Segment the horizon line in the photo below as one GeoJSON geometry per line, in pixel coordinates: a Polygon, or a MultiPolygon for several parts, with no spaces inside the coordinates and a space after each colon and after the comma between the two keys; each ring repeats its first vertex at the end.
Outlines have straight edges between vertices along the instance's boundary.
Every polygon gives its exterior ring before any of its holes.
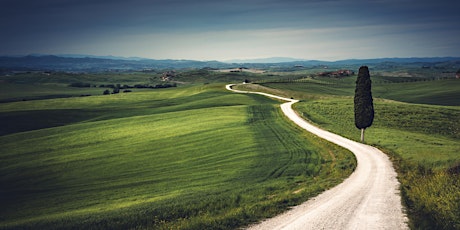
{"type": "Polygon", "coordinates": [[[102,59],[125,60],[135,60],[139,61],[144,60],[155,60],[159,61],[163,60],[184,61],[214,62],[229,63],[256,63],[260,64],[265,63],[269,63],[308,62],[335,62],[359,60],[370,60],[393,59],[456,59],[460,59],[460,56],[420,56],[398,57],[399,56],[388,57],[357,58],[352,57],[348,58],[331,60],[313,59],[298,58],[288,57],[276,56],[257,58],[235,58],[223,60],[213,59],[197,59],[175,58],[156,58],[133,56],[104,55],[84,54],[50,54],[32,53],[27,54],[12,54],[0,55],[0,57],[9,57],[16,58],[32,56],[33,57],[37,57],[54,56],[64,58],[89,58],[102,59]],[[276,59],[280,59],[277,62],[276,59]],[[263,62],[268,61],[270,62],[263,62]]]}

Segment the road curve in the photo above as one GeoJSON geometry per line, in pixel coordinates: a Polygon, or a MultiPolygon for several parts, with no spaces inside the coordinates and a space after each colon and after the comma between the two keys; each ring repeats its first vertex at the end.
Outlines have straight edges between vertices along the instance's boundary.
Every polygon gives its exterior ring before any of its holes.
{"type": "Polygon", "coordinates": [[[300,205],[295,207],[280,215],[263,221],[255,225],[250,226],[249,229],[365,229],[392,229],[408,229],[407,218],[404,213],[399,192],[399,183],[396,177],[397,175],[388,156],[376,148],[350,140],[338,135],[323,130],[305,121],[292,108],[292,104],[299,102],[296,100],[259,92],[242,91],[232,89],[233,84],[228,84],[226,89],[239,93],[254,93],[286,101],[288,101],[280,106],[284,114],[295,123],[304,129],[322,138],[348,149],[353,152],[357,160],[357,168],[348,178],[334,188],[330,189],[300,205]]]}

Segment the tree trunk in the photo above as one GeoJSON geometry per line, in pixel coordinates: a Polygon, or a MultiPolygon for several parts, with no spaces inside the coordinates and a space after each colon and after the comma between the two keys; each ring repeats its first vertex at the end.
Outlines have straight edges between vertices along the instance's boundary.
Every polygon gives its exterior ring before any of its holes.
{"type": "Polygon", "coordinates": [[[363,127],[361,130],[361,142],[364,143],[364,134],[365,130],[363,127]]]}

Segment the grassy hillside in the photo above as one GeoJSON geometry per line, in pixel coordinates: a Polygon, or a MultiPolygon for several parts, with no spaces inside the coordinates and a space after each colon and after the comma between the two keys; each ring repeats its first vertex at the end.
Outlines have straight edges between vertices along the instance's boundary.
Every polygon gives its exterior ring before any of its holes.
{"type": "MultiPolygon", "coordinates": [[[[340,79],[316,77],[301,79],[306,73],[253,74],[249,73],[219,73],[204,69],[179,72],[174,80],[181,87],[165,89],[137,89],[133,92],[102,96],[103,87],[79,88],[68,87],[69,83],[80,82],[99,84],[152,84],[158,81],[163,71],[149,73],[55,74],[47,75],[36,73],[4,77],[0,81],[0,199],[0,229],[25,228],[53,229],[72,228],[137,228],[172,229],[236,228],[265,217],[273,215],[316,194],[346,177],[354,167],[354,160],[349,153],[298,129],[281,116],[276,102],[261,96],[233,94],[224,90],[222,84],[206,84],[223,81],[240,82],[245,79],[268,81],[282,77],[280,82],[244,86],[302,100],[296,108],[304,117],[328,129],[358,141],[360,132],[353,126],[352,101],[355,85],[353,77],[340,79]]],[[[381,148],[392,156],[398,168],[403,193],[414,228],[459,228],[458,210],[460,193],[459,170],[459,113],[460,82],[456,79],[431,80],[423,78],[395,77],[384,74],[373,77],[373,93],[375,100],[376,118],[372,127],[366,131],[368,142],[381,148]]]]}
{"type": "MultiPolygon", "coordinates": [[[[456,79],[442,79],[438,80],[426,79],[418,79],[391,77],[384,77],[378,76],[371,76],[372,84],[372,92],[374,98],[382,98],[405,102],[424,104],[456,106],[460,106],[460,89],[460,80],[456,79]]],[[[342,78],[344,79],[324,78],[317,78],[313,79],[309,78],[293,81],[282,80],[282,82],[276,83],[263,83],[261,85],[271,88],[283,90],[285,94],[305,99],[310,98],[315,98],[327,96],[353,96],[355,87],[355,77],[342,78]]]]}
{"type": "MultiPolygon", "coordinates": [[[[375,117],[373,125],[366,130],[366,142],[379,147],[392,156],[395,164],[398,168],[399,178],[413,228],[418,229],[460,229],[460,220],[458,216],[460,212],[460,182],[459,178],[460,168],[460,109],[458,104],[460,81],[456,79],[448,79],[432,81],[405,82],[395,83],[380,83],[374,79],[377,83],[373,84],[373,91],[375,111],[375,117]],[[397,100],[420,103],[417,104],[398,102],[392,100],[397,100]]],[[[260,85],[245,85],[253,90],[260,90],[302,99],[295,107],[301,115],[324,128],[355,140],[359,142],[360,132],[354,125],[353,102],[354,79],[350,78],[345,80],[333,79],[324,79],[323,83],[315,79],[311,82],[293,83],[272,83],[260,85]]]]}
{"type": "Polygon", "coordinates": [[[373,94],[377,97],[412,103],[417,103],[437,105],[460,106],[460,86],[460,79],[444,79],[440,80],[421,81],[397,83],[382,84],[377,83],[373,89],[373,94]]]}
{"type": "Polygon", "coordinates": [[[279,212],[310,197],[339,182],[353,170],[355,164],[354,159],[349,152],[325,142],[297,128],[283,118],[276,102],[261,96],[234,94],[226,91],[219,85],[204,85],[100,96],[64,98],[0,103],[1,126],[6,128],[0,137],[0,190],[2,207],[0,211],[0,229],[21,228],[52,229],[74,228],[123,229],[137,228],[170,229],[204,229],[208,228],[233,229],[279,212]]]}
{"type": "MultiPolygon", "coordinates": [[[[414,226],[418,229],[432,228],[441,229],[455,229],[460,227],[460,220],[457,215],[460,211],[460,182],[459,178],[460,150],[459,142],[460,138],[460,107],[448,107],[410,104],[381,100],[375,100],[374,104],[376,113],[374,123],[366,132],[366,142],[377,146],[393,156],[399,167],[402,190],[406,197],[408,206],[413,213],[412,218],[414,226]]],[[[349,99],[325,99],[305,102],[298,105],[296,109],[302,112],[304,116],[325,128],[358,141],[359,137],[359,130],[354,127],[353,106],[353,101],[349,99]]]]}
{"type": "Polygon", "coordinates": [[[76,97],[84,95],[102,95],[104,89],[98,88],[83,88],[67,87],[63,85],[59,85],[55,84],[54,85],[38,84],[37,85],[31,84],[0,83],[0,103],[19,101],[33,100],[48,99],[57,98],[76,97]]]}

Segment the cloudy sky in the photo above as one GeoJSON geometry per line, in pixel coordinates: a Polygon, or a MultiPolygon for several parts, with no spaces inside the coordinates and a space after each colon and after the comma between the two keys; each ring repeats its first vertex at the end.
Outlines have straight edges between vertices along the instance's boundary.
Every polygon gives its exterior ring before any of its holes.
{"type": "Polygon", "coordinates": [[[354,58],[460,56],[460,0],[193,0],[0,0],[0,55],[24,55],[33,53],[52,54],[78,54],[107,55],[161,59],[227,60],[275,57],[289,57],[307,59],[334,60],[354,58]]]}

